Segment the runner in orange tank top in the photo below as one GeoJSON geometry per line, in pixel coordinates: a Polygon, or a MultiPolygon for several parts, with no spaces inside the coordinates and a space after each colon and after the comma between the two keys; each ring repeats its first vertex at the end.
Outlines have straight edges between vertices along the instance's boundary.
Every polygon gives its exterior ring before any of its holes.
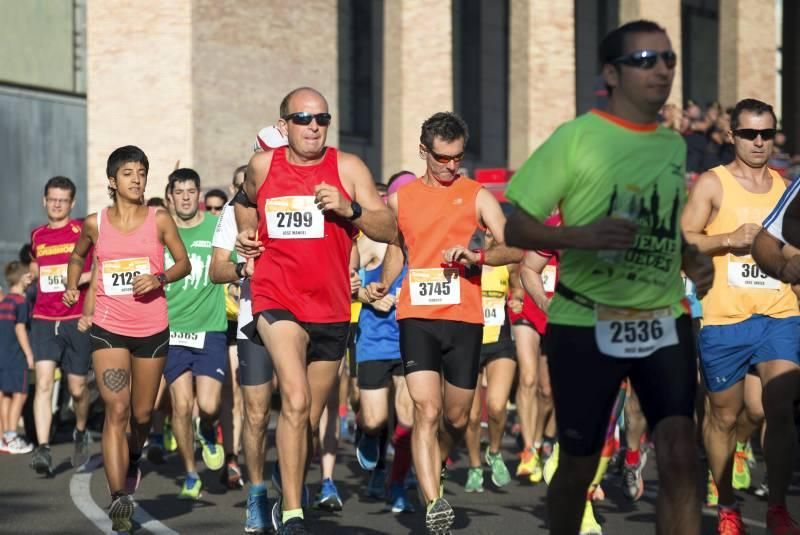
{"type": "Polygon", "coordinates": [[[463,158],[468,135],[467,124],[454,113],[436,113],[422,124],[419,152],[427,167],[424,176],[403,186],[389,198],[388,203],[398,219],[398,239],[387,248],[381,283],[371,283],[367,289],[372,301],[383,298],[392,282],[401,272],[405,254],[408,264],[408,272],[402,283],[397,310],[400,332],[401,354],[409,392],[414,403],[414,432],[412,436],[412,451],[419,483],[427,503],[426,525],[430,533],[447,533],[454,519],[453,509],[442,496],[440,471],[451,448],[460,441],[466,427],[478,376],[483,327],[481,265],[501,266],[521,260],[523,252],[503,246],[505,218],[499,204],[491,194],[474,181],[458,174],[459,163],[463,158]],[[469,250],[467,246],[476,230],[489,228],[497,244],[489,250],[469,250]]]}

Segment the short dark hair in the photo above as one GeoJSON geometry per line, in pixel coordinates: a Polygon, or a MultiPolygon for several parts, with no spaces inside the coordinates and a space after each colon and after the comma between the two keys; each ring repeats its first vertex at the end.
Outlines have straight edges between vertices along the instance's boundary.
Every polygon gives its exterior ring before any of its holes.
{"type": "Polygon", "coordinates": [[[236,168],[232,176],[232,184],[235,185],[237,175],[241,173],[246,173],[248,166],[247,164],[240,166],[236,168]]]}
{"type": "Polygon", "coordinates": [[[219,189],[212,189],[205,193],[204,200],[205,203],[211,197],[215,197],[219,198],[223,200],[223,204],[227,204],[228,200],[228,196],[223,190],[219,189]]]}
{"type": "Polygon", "coordinates": [[[469,137],[468,127],[465,121],[458,114],[451,112],[438,112],[427,119],[422,125],[421,130],[420,141],[428,150],[432,149],[434,140],[437,136],[446,142],[451,142],[458,139],[463,138],[465,148],[469,137]]]}
{"type": "Polygon", "coordinates": [[[606,35],[601,42],[599,49],[599,62],[601,66],[610,63],[626,54],[626,42],[629,35],[637,33],[666,33],[666,29],[653,21],[645,20],[636,20],[625,24],[613,30],[606,35]]]}
{"type": "Polygon", "coordinates": [[[28,266],[24,265],[19,261],[15,261],[7,263],[4,270],[4,274],[6,282],[9,287],[13,286],[19,283],[23,276],[28,272],[29,268],[28,266]]]}
{"type": "MultiPolygon", "coordinates": [[[[109,178],[114,177],[115,179],[119,168],[126,163],[133,162],[139,163],[145,168],[145,175],[149,174],[149,161],[145,153],[138,146],[129,145],[115,149],[109,156],[107,162],[106,174],[109,178]]],[[[108,192],[109,196],[112,200],[116,200],[116,191],[108,185],[108,192]]]]}
{"type": "Polygon", "coordinates": [[[323,95],[317,90],[311,87],[303,86],[294,89],[287,94],[282,100],[280,106],[279,112],[281,118],[285,118],[290,113],[289,108],[289,104],[292,97],[296,94],[301,92],[306,91],[312,92],[316,94],[325,102],[327,107],[327,101],[323,95]]]}
{"type": "Polygon", "coordinates": [[[72,180],[66,177],[62,176],[56,176],[49,179],[46,184],[44,188],[44,196],[46,197],[50,188],[52,188],[68,190],[70,193],[70,198],[74,200],[76,192],[76,187],[72,180]]]}
{"type": "Polygon", "coordinates": [[[25,243],[20,249],[18,255],[19,260],[22,264],[26,265],[30,265],[33,261],[32,252],[32,245],[29,243],[25,243]]]}
{"type": "Polygon", "coordinates": [[[152,197],[147,200],[146,205],[150,207],[165,207],[165,205],[164,200],[160,197],[152,197]]]}
{"type": "Polygon", "coordinates": [[[180,168],[175,170],[169,175],[168,179],[167,192],[172,193],[175,183],[178,182],[193,181],[198,191],[200,188],[200,176],[196,171],[190,168],[180,168]]]}
{"type": "Polygon", "coordinates": [[[774,127],[777,128],[777,118],[772,106],[759,100],[750,98],[741,100],[737,103],[731,112],[730,123],[731,130],[734,131],[739,128],[739,121],[741,113],[746,111],[758,115],[768,113],[772,116],[774,127]]]}

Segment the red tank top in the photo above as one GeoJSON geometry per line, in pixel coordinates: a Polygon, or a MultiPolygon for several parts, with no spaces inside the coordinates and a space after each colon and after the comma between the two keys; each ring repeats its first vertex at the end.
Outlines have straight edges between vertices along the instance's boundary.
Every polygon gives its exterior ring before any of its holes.
{"type": "MultiPolygon", "coordinates": [[[[31,234],[32,257],[36,260],[39,269],[38,290],[33,310],[33,317],[37,319],[54,320],[64,320],[80,318],[87,286],[81,288],[78,302],[71,307],[67,307],[63,304],[62,299],[65,288],[62,279],[66,277],[68,261],[81,233],[82,222],[78,220],[71,220],[63,227],[55,229],[45,225],[36,228],[31,234]]],[[[84,265],[84,272],[91,271],[91,250],[84,265]]]]}
{"type": "Polygon", "coordinates": [[[476,204],[476,197],[482,186],[474,180],[461,176],[449,187],[435,187],[427,185],[420,179],[402,186],[398,191],[398,227],[403,236],[408,253],[408,271],[403,281],[397,308],[397,319],[413,318],[447,320],[478,324],[484,323],[481,286],[481,268],[468,270],[463,266],[445,265],[442,254],[444,250],[457,245],[468,246],[473,235],[478,227],[476,204]],[[447,274],[448,269],[456,269],[458,275],[455,287],[452,277],[447,274]],[[453,292],[457,289],[459,294],[457,303],[453,292]]]}
{"type": "Polygon", "coordinates": [[[124,336],[142,338],[162,332],[168,327],[167,303],[164,291],[160,288],[140,296],[132,295],[132,280],[136,275],[146,273],[154,275],[164,271],[164,247],[158,237],[156,218],[156,208],[150,207],[145,221],[133,231],[126,233],[116,230],[108,219],[107,208],[98,213],[98,239],[95,246],[96,260],[99,269],[98,274],[95,310],[93,322],[105,330],[124,336]]]}
{"type": "Polygon", "coordinates": [[[328,146],[321,162],[308,166],[297,166],[286,161],[286,146],[274,150],[269,172],[257,195],[257,206],[259,218],[258,234],[266,249],[256,261],[251,283],[253,314],[270,309],[282,309],[290,311],[300,321],[314,323],[350,322],[350,290],[349,257],[356,230],[351,223],[337,216],[320,212],[314,205],[315,186],[323,182],[336,187],[347,200],[351,198],[340,183],[337,150],[328,146]]]}

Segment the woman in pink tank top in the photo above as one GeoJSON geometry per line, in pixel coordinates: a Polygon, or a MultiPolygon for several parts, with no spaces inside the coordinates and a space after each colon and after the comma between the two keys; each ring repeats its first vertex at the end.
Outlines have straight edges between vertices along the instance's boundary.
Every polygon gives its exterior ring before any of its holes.
{"type": "Polygon", "coordinates": [[[152,411],[155,405],[168,347],[169,333],[164,285],[184,277],[192,270],[174,221],[166,211],[145,206],[142,202],[150,163],[139,147],[127,146],[115,150],[109,157],[107,167],[109,190],[113,205],[87,217],[69,263],[64,303],[72,304],[78,300],[77,282],[85,260],[93,245],[95,253],[95,268],[90,290],[87,294],[80,326],[90,329],[93,365],[106,409],[102,443],[105,470],[112,501],[108,512],[114,531],[130,531],[134,505],[131,496],[137,488],[141,474],[138,464],[149,430],[152,411]],[[175,260],[174,265],[164,272],[164,246],[175,260]],[[131,435],[126,440],[126,428],[130,421],[131,435]]]}

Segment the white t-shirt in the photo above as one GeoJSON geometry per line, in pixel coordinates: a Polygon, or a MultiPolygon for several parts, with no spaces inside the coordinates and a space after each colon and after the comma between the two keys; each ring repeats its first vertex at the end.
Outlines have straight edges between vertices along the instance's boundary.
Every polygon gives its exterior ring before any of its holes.
{"type": "MultiPolygon", "coordinates": [[[[763,228],[774,237],[784,243],[788,243],[784,237],[783,232],[783,224],[785,215],[788,208],[794,201],[800,190],[800,179],[796,179],[784,192],[776,206],[763,222],[763,228]]],[[[794,246],[800,246],[800,244],[790,244],[794,246]]]]}
{"type": "MultiPolygon", "coordinates": [[[[234,206],[231,202],[224,206],[215,230],[212,242],[212,247],[216,247],[224,250],[231,251],[235,250],[235,245],[238,232],[235,216],[234,206]]],[[[241,286],[238,317],[237,334],[237,339],[248,339],[241,331],[242,327],[253,321],[252,311],[250,285],[249,279],[243,279],[241,286]]]]}

